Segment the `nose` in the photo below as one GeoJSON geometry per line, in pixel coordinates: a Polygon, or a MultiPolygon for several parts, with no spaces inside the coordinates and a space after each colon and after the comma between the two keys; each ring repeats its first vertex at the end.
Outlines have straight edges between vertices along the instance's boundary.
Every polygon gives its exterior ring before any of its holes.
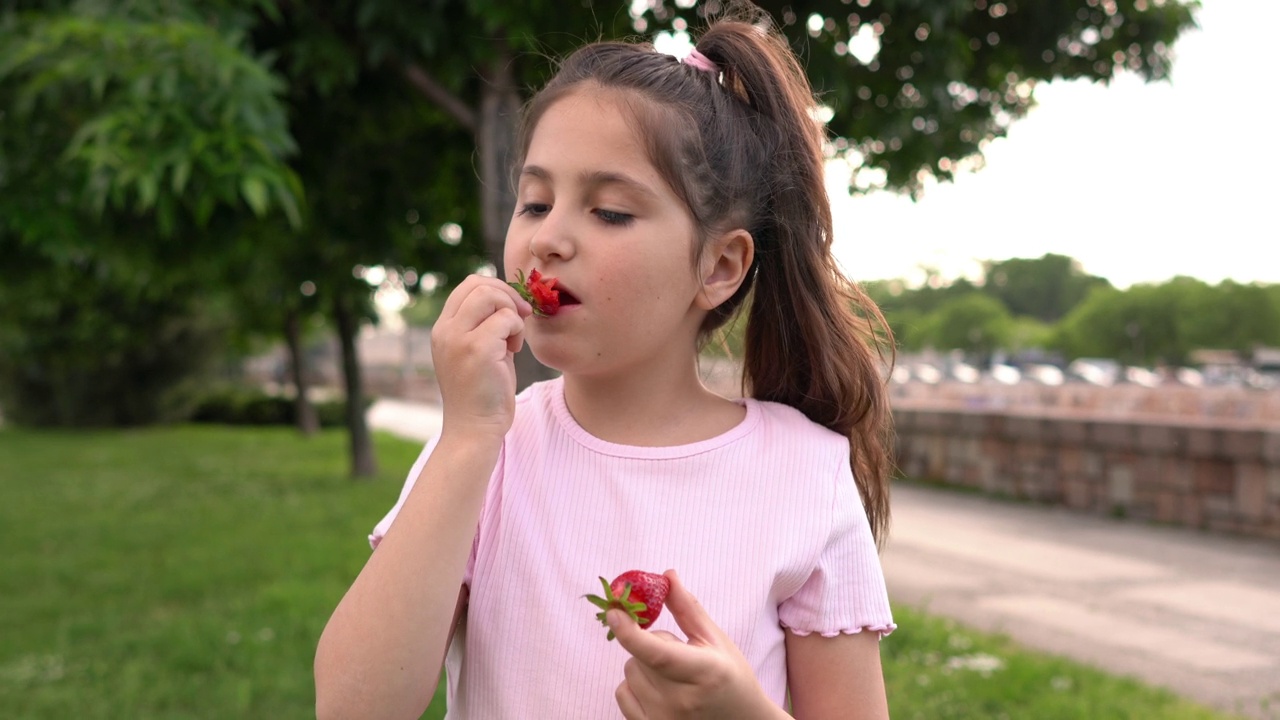
{"type": "Polygon", "coordinates": [[[564,211],[553,205],[550,211],[542,218],[529,241],[529,252],[543,264],[554,258],[562,261],[571,258],[575,251],[574,224],[568,212],[564,211]]]}

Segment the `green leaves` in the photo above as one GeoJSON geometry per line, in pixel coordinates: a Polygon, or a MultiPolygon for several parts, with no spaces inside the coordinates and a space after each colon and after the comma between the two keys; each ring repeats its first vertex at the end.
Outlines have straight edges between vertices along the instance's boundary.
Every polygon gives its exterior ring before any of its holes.
{"type": "MultiPolygon", "coordinates": [[[[882,187],[918,194],[929,176],[946,180],[965,167],[980,166],[983,148],[1033,107],[1036,84],[1061,77],[1107,82],[1120,71],[1135,72],[1151,81],[1169,77],[1175,40],[1194,25],[1195,0],[858,0],[757,0],[781,25],[802,59],[821,100],[835,112],[830,122],[834,152],[849,156],[854,168],[850,190],[863,191],[882,187]]],[[[662,1],[652,3],[643,16],[650,30],[670,29],[678,22],[696,27],[708,9],[725,3],[700,1],[690,10],[662,1]]]]}
{"type": "MultiPolygon", "coordinates": [[[[279,206],[293,225],[301,223],[299,185],[285,161],[296,149],[279,96],[284,83],[242,47],[237,35],[201,23],[167,19],[139,20],[129,16],[52,14],[25,16],[0,26],[0,92],[12,98],[13,117],[0,132],[12,132],[40,117],[48,124],[47,144],[32,153],[43,161],[60,157],[69,178],[78,178],[85,206],[99,216],[108,209],[142,214],[153,212],[161,234],[172,235],[181,222],[204,225],[218,206],[234,209],[242,201],[259,217],[279,206]]],[[[0,178],[3,185],[22,183],[23,177],[0,178]]]]}

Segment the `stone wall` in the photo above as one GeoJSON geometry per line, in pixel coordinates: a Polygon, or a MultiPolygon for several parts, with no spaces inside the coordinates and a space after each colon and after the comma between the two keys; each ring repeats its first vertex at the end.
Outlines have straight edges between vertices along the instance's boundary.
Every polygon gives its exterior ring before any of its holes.
{"type": "Polygon", "coordinates": [[[903,475],[1038,501],[1061,504],[1081,510],[1280,540],[1280,424],[1258,419],[1163,417],[1123,417],[1049,408],[1004,410],[927,407],[919,403],[897,402],[894,409],[898,438],[898,461],[903,475]]]}

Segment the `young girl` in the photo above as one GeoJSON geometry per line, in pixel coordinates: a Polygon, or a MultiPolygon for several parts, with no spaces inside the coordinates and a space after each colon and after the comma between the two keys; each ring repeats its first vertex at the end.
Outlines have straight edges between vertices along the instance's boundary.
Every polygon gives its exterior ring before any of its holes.
{"type": "Polygon", "coordinates": [[[877,309],[840,274],[830,253],[832,223],[823,181],[822,134],[811,89],[786,43],[757,20],[714,22],[683,63],[644,44],[597,43],[578,50],[528,106],[519,143],[517,208],[505,240],[505,273],[557,277],[561,309],[542,318],[502,279],[470,276],[451,294],[433,331],[433,352],[443,397],[444,427],[413,467],[399,501],[370,537],[376,550],[333,614],[319,642],[315,666],[319,718],[416,718],[430,702],[442,662],[447,668],[449,718],[776,718],[877,718],[888,717],[878,642],[894,628],[876,548],[888,523],[888,413],[880,366],[877,309]],[[614,610],[606,616],[617,641],[610,642],[584,595],[601,592],[599,581],[632,569],[666,571],[672,586],[665,611],[648,630],[614,610]],[[699,344],[741,308],[747,317],[744,400],[722,398],[701,385],[696,363],[699,344]],[[561,377],[517,393],[512,356],[525,344],[561,377]]]}

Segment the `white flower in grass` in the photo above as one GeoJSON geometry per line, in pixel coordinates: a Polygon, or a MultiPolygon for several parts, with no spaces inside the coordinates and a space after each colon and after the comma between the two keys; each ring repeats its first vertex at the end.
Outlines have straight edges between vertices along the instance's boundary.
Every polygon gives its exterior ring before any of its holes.
{"type": "Polygon", "coordinates": [[[968,670],[976,672],[984,676],[990,676],[993,672],[1003,669],[1005,663],[1002,659],[995,656],[983,653],[975,653],[969,655],[950,657],[947,662],[946,668],[952,670],[968,670]]]}

